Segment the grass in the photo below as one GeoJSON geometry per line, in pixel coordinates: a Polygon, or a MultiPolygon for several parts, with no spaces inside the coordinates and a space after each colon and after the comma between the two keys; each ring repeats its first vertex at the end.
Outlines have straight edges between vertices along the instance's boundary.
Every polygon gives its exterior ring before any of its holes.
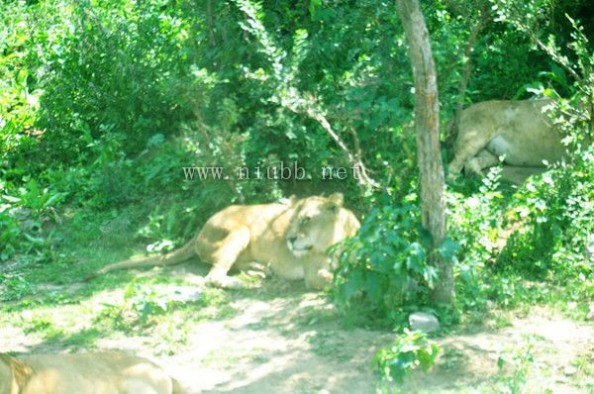
{"type": "MultiPolygon", "coordinates": [[[[103,265],[129,257],[132,251],[142,251],[144,242],[135,229],[141,227],[138,212],[119,212],[120,217],[110,212],[93,216],[73,216],[59,228],[52,229],[53,238],[62,240],[48,250],[25,254],[22,259],[10,262],[0,277],[0,328],[17,328],[35,341],[30,351],[85,350],[101,347],[100,341],[133,341],[145,337],[150,353],[167,356],[184,351],[193,327],[202,321],[230,321],[243,313],[242,306],[261,301],[271,305],[277,303],[296,312],[289,320],[283,316],[264,314],[259,320],[247,323],[245,329],[265,332],[271,328],[286,338],[305,333],[307,344],[312,353],[322,358],[347,363],[353,356],[346,348],[346,339],[337,334],[336,330],[357,327],[373,328],[375,323],[365,319],[365,314],[354,310],[345,314],[323,300],[319,295],[306,292],[302,282],[293,283],[242,276],[251,288],[235,291],[207,288],[201,290],[200,299],[180,302],[172,296],[179,286],[194,286],[185,276],[172,274],[175,269],[154,269],[114,272],[84,284],[79,279],[103,265]]],[[[584,320],[588,305],[581,301],[576,303],[574,294],[583,294],[590,282],[579,282],[570,287],[541,282],[530,281],[512,273],[493,275],[491,283],[492,295],[489,307],[463,312],[457,326],[447,327],[447,333],[454,334],[493,331],[508,327],[517,317],[528,316],[534,304],[549,305],[576,320],[584,320]]],[[[520,392],[528,375],[553,373],[532,363],[530,351],[519,345],[503,355],[503,368],[495,375],[468,391],[461,387],[458,392],[488,392],[492,390],[520,392]]],[[[441,368],[451,374],[467,369],[473,362],[466,352],[453,347],[444,347],[441,368]]],[[[593,374],[594,359],[585,351],[574,360],[576,384],[586,392],[594,392],[590,378],[593,374]]],[[[257,353],[246,354],[238,349],[210,355],[202,363],[218,365],[240,359],[266,362],[270,356],[257,353]]],[[[543,339],[533,338],[529,345],[538,347],[543,339]]],[[[193,273],[196,266],[190,264],[182,268],[193,273]]],[[[302,392],[310,392],[306,386],[302,392]]]]}
{"type": "Polygon", "coordinates": [[[217,306],[227,303],[224,293],[214,289],[206,291],[199,301],[183,303],[167,298],[168,289],[184,284],[182,279],[155,274],[159,271],[136,277],[133,273],[124,271],[110,274],[89,282],[80,281],[89,273],[103,265],[129,257],[131,240],[137,239],[132,225],[122,224],[138,222],[138,212],[118,213],[113,211],[94,215],[70,215],[60,227],[51,230],[52,238],[61,240],[48,252],[31,253],[10,264],[8,269],[0,275],[0,298],[3,302],[0,326],[17,326],[27,334],[39,337],[45,347],[94,348],[99,339],[115,338],[124,335],[158,335],[168,348],[173,344],[182,343],[189,324],[199,319],[205,319],[231,312],[217,306]],[[217,313],[207,312],[209,307],[215,308],[217,313]]]}
{"type": "Polygon", "coordinates": [[[38,338],[44,348],[94,349],[98,341],[138,336],[150,336],[160,339],[154,343],[156,354],[170,354],[184,344],[189,328],[197,322],[211,320],[229,320],[239,313],[231,302],[238,298],[270,299],[277,296],[280,288],[290,294],[297,294],[299,286],[255,288],[261,285],[259,278],[243,277],[254,288],[232,292],[214,288],[202,288],[199,300],[192,302],[179,302],[169,297],[177,286],[195,286],[180,277],[165,276],[161,268],[147,269],[140,274],[127,271],[114,272],[88,282],[80,281],[89,273],[107,264],[130,257],[131,247],[138,250],[142,244],[135,229],[140,227],[139,211],[121,212],[112,211],[93,215],[81,213],[69,214],[62,226],[51,229],[52,239],[59,240],[49,253],[28,254],[10,264],[8,269],[0,275],[0,292],[1,308],[0,327],[18,327],[26,334],[38,338]]]}

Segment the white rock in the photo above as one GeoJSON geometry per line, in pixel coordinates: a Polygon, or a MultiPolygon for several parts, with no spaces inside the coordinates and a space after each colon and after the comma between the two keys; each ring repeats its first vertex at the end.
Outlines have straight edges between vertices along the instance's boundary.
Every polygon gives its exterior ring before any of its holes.
{"type": "Polygon", "coordinates": [[[572,366],[566,366],[563,371],[563,373],[567,376],[572,376],[574,375],[578,372],[577,368],[576,368],[572,366]]]}
{"type": "Polygon", "coordinates": [[[439,330],[440,326],[438,319],[433,315],[428,313],[420,312],[415,312],[409,316],[409,325],[411,330],[415,330],[427,333],[433,332],[439,330]]]}

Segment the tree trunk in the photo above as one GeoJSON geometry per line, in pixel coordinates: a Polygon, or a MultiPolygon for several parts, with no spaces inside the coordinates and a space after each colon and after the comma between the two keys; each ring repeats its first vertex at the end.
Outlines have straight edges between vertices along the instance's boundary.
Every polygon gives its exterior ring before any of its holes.
{"type": "Polygon", "coordinates": [[[432,237],[432,243],[429,255],[429,263],[435,266],[439,273],[439,279],[432,291],[432,298],[434,303],[443,304],[452,304],[454,297],[453,274],[452,265],[441,256],[439,249],[446,236],[446,222],[444,192],[444,171],[440,153],[439,130],[439,108],[437,84],[434,60],[432,55],[428,31],[417,0],[396,0],[409,45],[409,52],[415,81],[416,101],[415,106],[417,151],[420,174],[420,198],[422,218],[422,224],[432,237]]]}

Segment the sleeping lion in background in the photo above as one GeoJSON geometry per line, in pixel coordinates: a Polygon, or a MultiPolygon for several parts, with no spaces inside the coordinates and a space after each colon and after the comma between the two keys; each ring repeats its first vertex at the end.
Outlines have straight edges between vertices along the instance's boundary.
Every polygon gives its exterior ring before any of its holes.
{"type": "Polygon", "coordinates": [[[505,163],[511,166],[526,167],[545,167],[544,162],[553,163],[560,161],[566,152],[566,148],[562,142],[563,134],[554,125],[548,114],[548,110],[553,104],[553,100],[543,100],[513,101],[488,101],[475,104],[462,111],[458,128],[457,136],[454,146],[454,158],[449,165],[449,176],[456,176],[463,168],[466,172],[481,174],[483,169],[499,164],[499,157],[502,156],[505,163]]]}

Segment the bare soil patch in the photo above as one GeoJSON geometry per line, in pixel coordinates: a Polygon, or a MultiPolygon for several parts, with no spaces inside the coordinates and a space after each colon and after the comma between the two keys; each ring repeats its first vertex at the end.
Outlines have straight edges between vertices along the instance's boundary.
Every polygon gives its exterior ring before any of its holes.
{"type": "MultiPolygon", "coordinates": [[[[179,380],[189,393],[344,393],[363,394],[376,392],[376,378],[371,367],[373,357],[379,348],[389,344],[396,334],[390,332],[345,328],[335,307],[323,294],[307,292],[300,286],[267,281],[263,288],[234,293],[225,316],[195,323],[189,328],[185,342],[170,355],[162,351],[162,338],[154,336],[125,336],[115,339],[98,339],[98,349],[123,349],[155,360],[179,380]]],[[[594,358],[594,327],[591,323],[571,321],[546,309],[536,308],[526,317],[511,319],[511,326],[498,330],[481,327],[435,339],[442,349],[438,364],[430,373],[415,373],[401,390],[408,392],[483,392],[510,386],[517,371],[525,372],[527,392],[586,393],[594,390],[594,379],[591,375],[594,358]],[[508,360],[501,371],[498,367],[498,360],[503,357],[508,360]],[[524,364],[514,361],[526,359],[524,364]]],[[[69,351],[68,347],[58,345],[45,346],[41,337],[9,325],[0,328],[0,350],[15,352],[56,352],[69,351]]]]}

